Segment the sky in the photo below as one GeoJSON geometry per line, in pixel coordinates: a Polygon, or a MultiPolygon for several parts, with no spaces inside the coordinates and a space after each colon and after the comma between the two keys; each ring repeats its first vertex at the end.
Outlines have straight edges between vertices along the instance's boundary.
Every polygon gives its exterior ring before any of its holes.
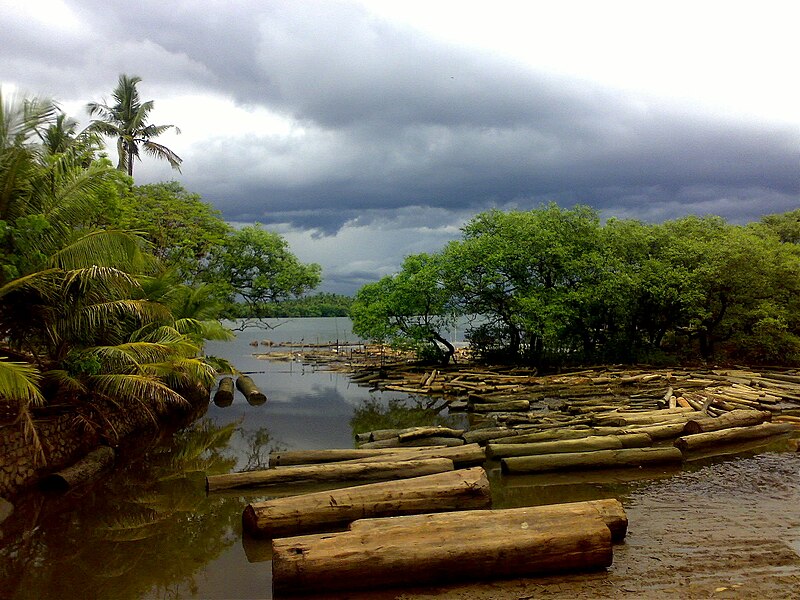
{"type": "Polygon", "coordinates": [[[363,284],[397,271],[405,255],[440,250],[473,215],[492,208],[528,210],[553,201],[566,208],[585,203],[608,217],[658,222],[690,214],[717,214],[739,224],[800,207],[800,79],[797,68],[796,5],[791,1],[632,1],[312,0],[0,0],[0,80],[4,94],[53,96],[68,114],[87,124],[86,102],[108,100],[120,73],[140,76],[140,96],[156,101],[150,122],[177,125],[182,134],[169,133],[157,139],[183,158],[181,174],[148,157],[134,167],[136,184],[176,180],[218,209],[231,223],[260,223],[284,236],[299,259],[323,265],[323,291],[351,294],[363,284]]]}

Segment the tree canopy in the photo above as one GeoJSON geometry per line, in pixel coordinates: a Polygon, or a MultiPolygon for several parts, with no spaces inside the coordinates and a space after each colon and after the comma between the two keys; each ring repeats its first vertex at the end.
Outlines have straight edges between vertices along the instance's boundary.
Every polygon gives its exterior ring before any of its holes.
{"type": "MultiPolygon", "coordinates": [[[[351,310],[355,331],[368,338],[420,342],[419,329],[402,325],[421,319],[441,332],[441,323],[458,315],[474,317],[467,336],[475,353],[489,360],[506,360],[548,366],[579,363],[655,361],[733,360],[766,363],[800,363],[800,248],[797,243],[798,211],[765,217],[760,223],[733,226],[720,217],[689,216],[659,224],[614,219],[602,224],[596,211],[582,205],[568,210],[551,203],[531,211],[490,211],[476,215],[462,230],[462,237],[424,260],[425,264],[437,264],[435,277],[419,278],[420,256],[409,258],[398,273],[360,289],[351,310]]],[[[427,344],[442,345],[429,335],[427,344]]]]}

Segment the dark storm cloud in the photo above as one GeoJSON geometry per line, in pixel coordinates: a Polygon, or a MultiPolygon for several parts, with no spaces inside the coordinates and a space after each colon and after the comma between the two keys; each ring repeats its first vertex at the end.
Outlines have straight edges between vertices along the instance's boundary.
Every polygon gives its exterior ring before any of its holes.
{"type": "MultiPolygon", "coordinates": [[[[680,111],[650,98],[634,98],[597,85],[533,71],[521,64],[432,40],[408,28],[377,19],[358,6],[335,2],[167,2],[147,0],[135,4],[120,2],[70,2],[86,29],[54,41],[51,34],[26,31],[12,22],[8,35],[17,51],[4,44],[0,56],[14,73],[31,72],[55,86],[58,66],[73,76],[67,86],[95,88],[101,78],[106,89],[120,71],[141,74],[147,81],[230,96],[242,105],[262,106],[293,119],[303,133],[288,138],[262,132],[205,143],[185,154],[184,184],[210,200],[230,219],[290,224],[331,234],[347,222],[367,223],[376,216],[414,205],[475,212],[491,206],[527,208],[552,199],[566,205],[585,203],[612,214],[661,220],[689,212],[717,212],[737,221],[796,207],[800,190],[797,127],[732,120],[696,111],[680,111]]],[[[449,223],[446,211],[439,223],[449,223]]]]}

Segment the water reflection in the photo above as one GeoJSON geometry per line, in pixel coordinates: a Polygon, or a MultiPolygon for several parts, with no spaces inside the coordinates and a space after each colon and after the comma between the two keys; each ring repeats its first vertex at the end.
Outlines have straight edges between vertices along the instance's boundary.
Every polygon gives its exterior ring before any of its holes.
{"type": "Polygon", "coordinates": [[[103,482],[73,491],[62,497],[35,495],[19,500],[17,512],[1,527],[4,545],[0,551],[0,568],[5,598],[114,598],[175,597],[183,590],[191,594],[198,590],[197,578],[205,564],[219,556],[239,539],[241,504],[237,499],[207,497],[204,490],[205,473],[228,472],[235,461],[225,451],[236,425],[218,426],[206,420],[178,434],[173,442],[157,446],[141,460],[124,466],[103,482]]]}
{"type": "Polygon", "coordinates": [[[394,398],[384,402],[373,398],[365,399],[353,412],[350,424],[354,438],[357,434],[384,429],[399,429],[412,427],[437,425],[455,428],[464,422],[464,417],[442,413],[447,404],[439,399],[413,397],[405,400],[394,398]]]}

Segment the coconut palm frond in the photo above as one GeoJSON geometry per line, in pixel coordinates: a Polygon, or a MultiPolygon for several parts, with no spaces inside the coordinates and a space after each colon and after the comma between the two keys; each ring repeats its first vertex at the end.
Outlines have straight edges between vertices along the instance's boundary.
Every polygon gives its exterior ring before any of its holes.
{"type": "Polygon", "coordinates": [[[46,466],[47,460],[41,440],[35,422],[28,406],[22,406],[18,417],[23,426],[23,433],[25,437],[29,442],[34,451],[34,467],[46,466]]]}
{"type": "Polygon", "coordinates": [[[40,406],[44,404],[45,400],[39,388],[39,384],[41,380],[41,373],[35,366],[29,363],[10,361],[0,356],[0,398],[11,404],[17,403],[21,408],[29,405],[40,406]]]}
{"type": "Polygon", "coordinates": [[[195,358],[182,358],[166,362],[143,364],[141,368],[143,373],[159,378],[171,386],[179,386],[195,382],[210,387],[216,379],[216,372],[214,368],[203,360],[195,358]]]}
{"type": "Polygon", "coordinates": [[[213,367],[218,374],[233,374],[237,371],[230,362],[226,359],[220,357],[212,356],[205,356],[203,360],[213,367]]]}
{"type": "Polygon", "coordinates": [[[86,386],[76,377],[65,370],[61,369],[53,369],[46,371],[43,375],[44,379],[55,384],[61,390],[68,393],[77,394],[83,394],[87,392],[86,386]]]}
{"type": "Polygon", "coordinates": [[[0,299],[9,294],[24,289],[30,289],[35,290],[43,295],[53,294],[55,285],[63,272],[58,269],[47,269],[16,278],[0,287],[0,299]]]}
{"type": "Polygon", "coordinates": [[[145,407],[147,402],[152,402],[155,406],[162,407],[167,404],[185,405],[187,402],[185,398],[164,383],[150,376],[138,374],[102,374],[91,376],[90,380],[94,390],[110,398],[117,398],[121,402],[139,402],[145,407]]]}
{"type": "Polygon", "coordinates": [[[68,270],[85,268],[93,265],[114,266],[129,272],[141,272],[150,265],[150,259],[146,258],[145,254],[142,249],[145,244],[142,238],[128,232],[112,230],[97,230],[83,235],[54,254],[51,259],[51,266],[56,266],[68,270]]]}
{"type": "Polygon", "coordinates": [[[177,319],[174,324],[175,329],[186,335],[192,335],[205,340],[232,341],[235,337],[234,333],[219,322],[214,320],[200,320],[192,318],[186,318],[182,319],[177,319]]]}

